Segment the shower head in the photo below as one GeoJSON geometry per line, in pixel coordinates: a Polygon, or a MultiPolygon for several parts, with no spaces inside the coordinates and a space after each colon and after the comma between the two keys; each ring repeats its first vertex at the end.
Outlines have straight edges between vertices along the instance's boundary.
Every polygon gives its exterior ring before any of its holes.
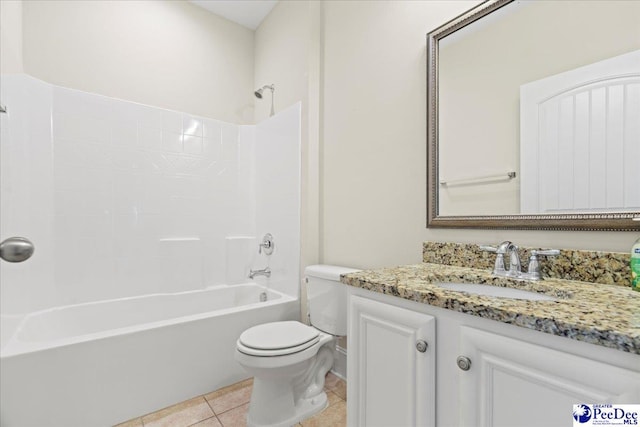
{"type": "Polygon", "coordinates": [[[270,89],[272,93],[272,95],[275,89],[275,85],[273,84],[270,85],[265,85],[255,91],[254,90],[254,94],[258,99],[262,99],[263,95],[263,91],[266,89],[270,89]]]}
{"type": "Polygon", "coordinates": [[[263,91],[266,89],[270,89],[272,94],[272,99],[270,116],[274,116],[274,98],[275,84],[270,84],[272,85],[265,85],[262,87],[254,91],[254,95],[259,99],[263,99],[263,91]]]}

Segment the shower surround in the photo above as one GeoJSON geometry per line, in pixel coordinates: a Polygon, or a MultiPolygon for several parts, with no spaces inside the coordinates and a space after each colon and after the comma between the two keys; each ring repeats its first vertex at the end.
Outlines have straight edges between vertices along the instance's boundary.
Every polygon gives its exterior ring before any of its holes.
{"type": "Polygon", "coordinates": [[[24,424],[19,417],[28,415],[30,403],[18,401],[23,389],[38,390],[51,411],[38,411],[61,416],[47,423],[113,423],[234,382],[245,375],[226,353],[217,357],[212,345],[233,352],[236,337],[243,329],[256,323],[299,317],[300,104],[294,106],[255,126],[241,126],[55,86],[24,75],[2,75],[0,93],[9,113],[1,115],[1,228],[3,238],[15,235],[28,237],[37,246],[33,258],[21,264],[3,264],[0,269],[2,330],[1,369],[16,375],[2,375],[2,425],[24,424]],[[258,278],[253,286],[278,297],[262,305],[250,299],[238,303],[232,288],[251,281],[242,279],[250,269],[268,266],[274,271],[270,279],[258,278]],[[153,398],[122,399],[116,388],[100,391],[100,383],[140,389],[150,377],[171,378],[165,389],[158,386],[153,398]],[[136,363],[135,352],[149,359],[174,341],[190,353],[181,364],[136,363]],[[65,387],[59,378],[75,376],[72,361],[81,355],[97,368],[82,387],[65,387]],[[218,289],[210,299],[225,298],[229,304],[211,304],[211,310],[179,295],[218,289]],[[269,259],[257,253],[257,242],[267,231],[274,235],[276,250],[269,259]],[[84,398],[89,407],[105,407],[96,418],[72,418],[84,398]],[[29,374],[49,364],[52,369],[70,368],[62,376],[29,374]],[[23,341],[20,337],[65,336],[64,340],[23,341]],[[84,333],[81,323],[99,323],[99,332],[84,333]],[[108,353],[123,358],[116,363],[104,363],[108,353]],[[123,303],[133,298],[147,301],[136,305],[123,303]],[[121,328],[120,316],[127,316],[127,328],[121,328]],[[122,314],[120,307],[142,307],[122,314]],[[138,340],[133,332],[149,332],[138,340]],[[35,319],[57,319],[52,323],[35,319]]]}

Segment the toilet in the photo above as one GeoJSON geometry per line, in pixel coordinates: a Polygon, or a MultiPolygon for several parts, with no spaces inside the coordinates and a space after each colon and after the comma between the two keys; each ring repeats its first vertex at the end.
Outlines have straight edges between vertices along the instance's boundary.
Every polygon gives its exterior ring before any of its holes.
{"type": "Polygon", "coordinates": [[[305,268],[308,308],[311,326],[295,321],[282,321],[263,324],[252,327],[243,332],[237,341],[235,357],[242,367],[254,377],[253,388],[246,425],[256,427],[287,427],[313,415],[327,407],[327,396],[323,389],[325,376],[333,364],[336,338],[347,334],[347,298],[345,285],[340,283],[340,275],[357,271],[351,268],[326,265],[314,265],[305,268]]]}

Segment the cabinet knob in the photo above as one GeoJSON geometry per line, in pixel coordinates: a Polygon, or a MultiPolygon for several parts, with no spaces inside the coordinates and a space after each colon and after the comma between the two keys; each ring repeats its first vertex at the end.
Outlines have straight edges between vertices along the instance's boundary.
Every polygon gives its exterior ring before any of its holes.
{"type": "Polygon", "coordinates": [[[17,263],[22,262],[30,258],[34,251],[34,246],[32,242],[23,237],[12,237],[5,240],[0,243],[0,258],[8,262],[17,263]]]}
{"type": "Polygon", "coordinates": [[[418,340],[416,343],[416,348],[419,352],[423,353],[427,351],[428,346],[427,342],[423,340],[418,340]]]}
{"type": "Polygon", "coordinates": [[[460,369],[464,371],[468,371],[470,369],[471,365],[471,361],[468,357],[464,356],[459,356],[457,359],[457,364],[460,369]]]}

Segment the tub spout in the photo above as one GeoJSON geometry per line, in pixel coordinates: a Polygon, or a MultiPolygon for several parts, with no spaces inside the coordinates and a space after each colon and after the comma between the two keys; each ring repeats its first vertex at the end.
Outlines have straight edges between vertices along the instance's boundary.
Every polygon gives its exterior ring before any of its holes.
{"type": "Polygon", "coordinates": [[[249,278],[252,279],[256,276],[263,276],[270,277],[271,273],[271,271],[269,267],[267,267],[263,269],[254,270],[250,269],[249,278]]]}

